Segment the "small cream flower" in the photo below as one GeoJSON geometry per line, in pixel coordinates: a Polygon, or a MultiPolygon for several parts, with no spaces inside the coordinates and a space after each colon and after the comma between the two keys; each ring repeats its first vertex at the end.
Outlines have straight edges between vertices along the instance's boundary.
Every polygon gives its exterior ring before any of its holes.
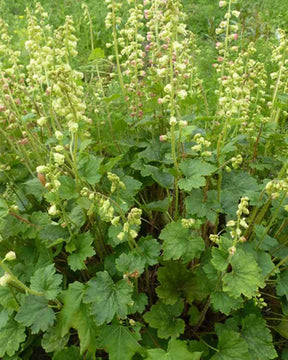
{"type": "Polygon", "coordinates": [[[16,259],[16,255],[14,251],[9,251],[5,256],[4,260],[11,261],[16,259]]]}

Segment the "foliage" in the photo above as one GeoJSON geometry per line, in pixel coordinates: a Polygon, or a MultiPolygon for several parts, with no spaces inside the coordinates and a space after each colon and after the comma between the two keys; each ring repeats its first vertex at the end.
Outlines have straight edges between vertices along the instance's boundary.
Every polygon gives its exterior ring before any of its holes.
{"type": "Polygon", "coordinates": [[[281,16],[276,4],[264,6],[260,1],[220,1],[218,8],[213,1],[195,0],[91,1],[81,4],[76,1],[14,1],[0,0],[0,249],[0,357],[9,360],[44,358],[54,360],[76,359],[147,360],[227,360],[286,359],[288,343],[287,196],[288,185],[287,98],[288,79],[287,34],[278,27],[287,25],[287,18],[281,16]]]}

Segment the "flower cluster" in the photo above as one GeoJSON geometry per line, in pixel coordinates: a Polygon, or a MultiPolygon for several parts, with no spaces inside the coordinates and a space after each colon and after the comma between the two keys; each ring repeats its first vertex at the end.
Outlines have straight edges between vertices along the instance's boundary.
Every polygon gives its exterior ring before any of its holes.
{"type": "Polygon", "coordinates": [[[129,213],[127,217],[127,221],[123,224],[123,230],[118,234],[117,238],[122,242],[125,238],[126,234],[133,239],[135,239],[138,235],[139,227],[141,224],[141,220],[142,210],[137,208],[132,208],[129,213]]]}
{"type": "MultiPolygon", "coordinates": [[[[93,215],[96,210],[97,215],[98,214],[102,221],[106,222],[110,222],[115,224],[115,216],[114,212],[115,212],[113,205],[112,205],[109,197],[98,192],[95,192],[91,190],[86,187],[83,187],[81,191],[81,196],[86,197],[91,201],[92,201],[92,205],[88,211],[88,215],[93,215]]],[[[117,216],[117,221],[118,223],[119,219],[117,216]]]]}
{"type": "Polygon", "coordinates": [[[267,104],[271,109],[271,119],[277,123],[279,119],[281,113],[280,109],[276,106],[277,94],[282,94],[287,92],[288,80],[287,81],[288,75],[288,66],[287,51],[288,41],[287,36],[284,30],[278,29],[276,34],[278,42],[278,46],[273,49],[271,58],[274,63],[278,69],[274,72],[270,73],[270,76],[273,83],[270,87],[273,91],[272,100],[267,104]]]}
{"type": "Polygon", "coordinates": [[[182,219],[181,221],[181,225],[185,228],[189,229],[193,228],[195,229],[199,229],[200,225],[201,225],[201,221],[198,219],[196,220],[192,218],[188,218],[190,219],[182,219]]]}
{"type": "Polygon", "coordinates": [[[248,197],[242,197],[238,206],[237,212],[236,213],[237,217],[237,221],[231,220],[227,222],[226,226],[231,229],[230,234],[233,240],[233,247],[235,247],[238,241],[242,242],[246,242],[246,238],[240,235],[242,235],[242,229],[247,229],[248,227],[248,223],[247,225],[246,218],[242,215],[249,215],[248,203],[249,199],[248,197]]]}
{"type": "Polygon", "coordinates": [[[118,189],[125,189],[126,187],[125,185],[120,179],[117,175],[110,172],[108,172],[107,175],[108,180],[111,182],[111,188],[110,190],[111,194],[115,192],[118,189]]]}
{"type": "MultiPolygon", "coordinates": [[[[288,191],[288,176],[285,179],[275,179],[270,181],[266,184],[265,189],[266,193],[274,199],[278,198],[279,197],[281,192],[283,191],[287,193],[288,191]]],[[[288,172],[287,171],[287,176],[288,174],[288,172]]]]}
{"type": "Polygon", "coordinates": [[[194,135],[193,140],[195,143],[196,141],[196,145],[192,146],[191,149],[192,153],[196,153],[203,157],[210,157],[212,153],[210,150],[208,150],[211,145],[211,142],[205,139],[203,135],[199,133],[198,133],[194,135]]]}

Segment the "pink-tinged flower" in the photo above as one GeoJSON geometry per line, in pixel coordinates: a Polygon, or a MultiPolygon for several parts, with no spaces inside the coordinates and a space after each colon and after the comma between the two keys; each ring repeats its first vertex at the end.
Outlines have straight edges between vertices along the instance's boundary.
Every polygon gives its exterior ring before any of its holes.
{"type": "Polygon", "coordinates": [[[18,97],[16,100],[15,98],[15,103],[18,105],[22,104],[21,103],[21,101],[18,97]]]}
{"type": "Polygon", "coordinates": [[[167,44],[163,44],[162,47],[164,50],[167,50],[168,46],[167,44]]]}
{"type": "Polygon", "coordinates": [[[147,53],[150,49],[150,45],[149,44],[145,46],[145,50],[147,53]]]}
{"type": "Polygon", "coordinates": [[[160,135],[159,138],[160,142],[168,141],[167,140],[167,135],[160,135]]]}
{"type": "Polygon", "coordinates": [[[217,49],[221,47],[222,45],[222,43],[220,42],[216,42],[216,45],[215,45],[217,49]]]}
{"type": "Polygon", "coordinates": [[[151,33],[147,33],[146,39],[148,40],[146,41],[151,41],[152,39],[152,34],[151,33]]]}
{"type": "Polygon", "coordinates": [[[0,104],[0,112],[6,111],[5,110],[5,106],[2,104],[0,104]]]}
{"type": "Polygon", "coordinates": [[[224,58],[220,56],[219,56],[217,60],[219,61],[217,62],[223,62],[224,58]]]}
{"type": "Polygon", "coordinates": [[[21,145],[25,145],[29,142],[28,138],[24,138],[22,139],[17,141],[17,143],[21,145]]]}
{"type": "Polygon", "coordinates": [[[238,33],[233,33],[235,34],[232,34],[234,40],[238,40],[238,33]]]}
{"type": "Polygon", "coordinates": [[[158,98],[157,102],[159,103],[157,104],[162,104],[163,103],[163,99],[162,98],[158,98]]]}
{"type": "Polygon", "coordinates": [[[213,63],[212,66],[213,67],[215,68],[219,66],[218,65],[217,63],[213,63]]]}
{"type": "Polygon", "coordinates": [[[149,10],[144,10],[144,15],[145,19],[148,19],[149,17],[149,12],[150,14],[149,10]]]}
{"type": "Polygon", "coordinates": [[[138,117],[142,117],[143,115],[143,111],[141,109],[138,113],[138,117]]]}

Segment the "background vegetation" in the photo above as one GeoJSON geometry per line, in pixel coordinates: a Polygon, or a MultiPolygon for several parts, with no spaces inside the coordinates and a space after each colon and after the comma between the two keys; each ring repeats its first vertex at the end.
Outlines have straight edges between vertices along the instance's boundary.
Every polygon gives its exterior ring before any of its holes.
{"type": "Polygon", "coordinates": [[[68,359],[105,360],[253,360],[288,359],[288,225],[287,221],[288,201],[287,123],[288,113],[288,2],[281,0],[247,1],[182,0],[183,9],[179,0],[147,0],[142,2],[110,0],[64,1],[16,1],[0,0],[0,258],[0,357],[4,360],[64,360],[68,359]]]}

